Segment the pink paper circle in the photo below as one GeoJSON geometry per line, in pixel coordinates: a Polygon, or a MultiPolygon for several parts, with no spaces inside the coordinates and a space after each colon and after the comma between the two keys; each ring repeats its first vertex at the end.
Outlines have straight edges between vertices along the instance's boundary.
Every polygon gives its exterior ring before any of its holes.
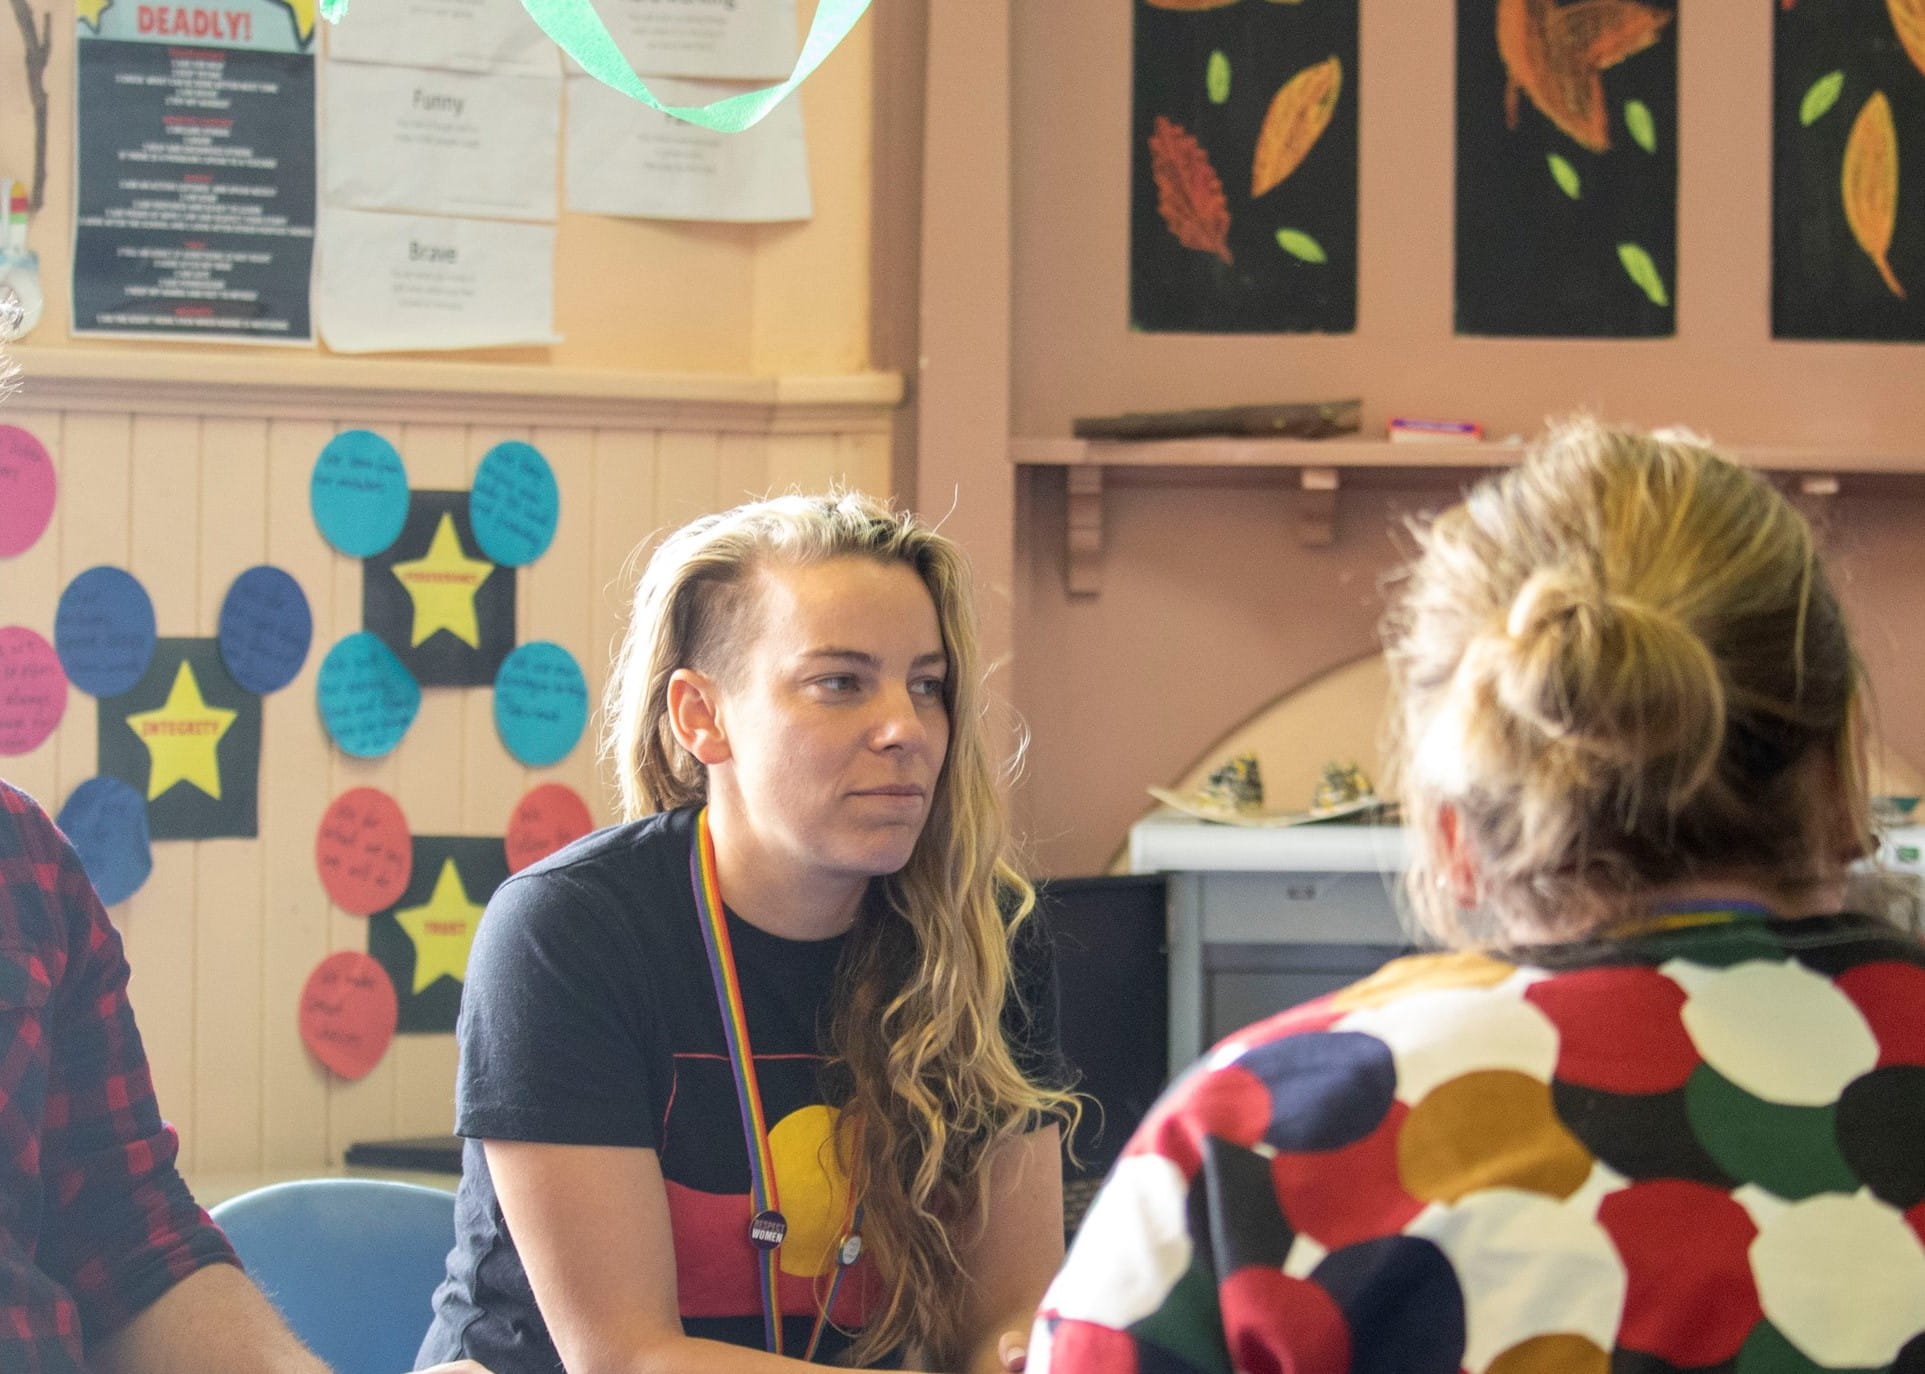
{"type": "Polygon", "coordinates": [[[54,647],[38,633],[21,626],[0,627],[0,755],[24,755],[39,746],[54,730],[63,716],[69,687],[54,647]]]}
{"type": "Polygon", "coordinates": [[[548,783],[531,790],[517,804],[506,831],[504,846],[510,873],[516,872],[593,830],[593,821],[587,805],[573,789],[559,783],[548,783]]]}
{"type": "Polygon", "coordinates": [[[49,524],[54,509],[57,485],[54,468],[48,451],[35,435],[17,426],[0,423],[0,556],[11,557],[24,552],[38,540],[49,524]]]}
{"type": "Polygon", "coordinates": [[[387,973],[375,959],[363,952],[343,951],[325,957],[310,974],[302,990],[299,1014],[300,1036],[311,1053],[336,1076],[352,1080],[366,1076],[383,1057],[394,1035],[398,1020],[398,997],[387,973]]]}
{"type": "Polygon", "coordinates": [[[330,897],[344,912],[366,917],[392,906],[407,888],[412,868],[412,839],[404,813],[392,797],[377,788],[361,787],[342,794],[329,805],[317,830],[315,856],[320,879],[330,897]]]}

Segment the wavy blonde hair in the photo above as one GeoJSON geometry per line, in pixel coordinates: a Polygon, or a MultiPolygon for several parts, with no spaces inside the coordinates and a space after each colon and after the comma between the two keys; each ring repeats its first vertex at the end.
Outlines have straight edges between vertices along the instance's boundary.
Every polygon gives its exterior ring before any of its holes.
{"type": "Polygon", "coordinates": [[[1393,749],[1414,850],[1405,881],[1413,911],[1432,934],[1450,943],[1514,943],[1586,937],[1640,909],[1639,894],[1662,885],[1741,870],[1791,893],[1838,873],[1842,836],[1854,842],[1869,829],[1858,710],[1862,670],[1806,520],[1769,484],[1693,439],[1615,430],[1582,418],[1557,427],[1515,469],[1478,485],[1462,503],[1415,530],[1420,554],[1405,573],[1385,627],[1393,706],[1393,749]],[[1476,862],[1476,909],[1459,909],[1438,840],[1439,813],[1448,805],[1476,862]]]}
{"type": "Polygon", "coordinates": [[[904,869],[877,879],[844,953],[828,1046],[837,1096],[846,1096],[837,1148],[864,1208],[863,1239],[885,1279],[885,1302],[853,1352],[865,1364],[905,1343],[954,1368],[966,1357],[957,1288],[969,1282],[950,1232],[983,1217],[986,1160],[995,1147],[1046,1119],[1073,1120],[1073,1096],[1026,1079],[1004,1039],[1001,1017],[1013,995],[1011,941],[1034,908],[1034,891],[1013,865],[1007,820],[988,745],[982,672],[967,562],[954,542],[865,494],[837,490],[821,496],[783,495],[698,519],[671,534],[653,554],[639,582],[626,635],[613,666],[605,704],[606,752],[617,770],[627,819],[707,801],[707,772],[675,741],[667,710],[669,679],[684,666],[729,680],[755,635],[755,577],[762,569],[806,567],[846,556],[907,565],[917,573],[934,602],[949,667],[944,691],[951,736],[924,829],[904,869]]]}

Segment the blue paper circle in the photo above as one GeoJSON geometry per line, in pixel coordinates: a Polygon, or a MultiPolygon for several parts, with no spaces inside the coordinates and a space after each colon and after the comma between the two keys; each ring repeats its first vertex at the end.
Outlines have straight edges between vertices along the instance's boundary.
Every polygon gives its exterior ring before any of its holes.
{"type": "Polygon", "coordinates": [[[347,636],[334,645],[320,666],[317,683],[317,702],[324,725],[343,752],[359,757],[377,757],[389,753],[403,738],[417,714],[421,700],[421,688],[411,672],[378,636],[364,631],[347,636]]]}
{"type": "Polygon", "coordinates": [[[505,658],[495,678],[494,713],[498,733],[511,754],[528,766],[544,766],[558,761],[567,755],[582,735],[588,716],[588,688],[582,671],[569,651],[551,642],[534,642],[520,646],[505,658]]]}
{"type": "Polygon", "coordinates": [[[475,538],[482,551],[493,561],[504,566],[522,566],[539,557],[552,543],[559,517],[559,490],[551,468],[539,450],[526,443],[509,440],[490,449],[477,469],[470,496],[470,514],[475,538]]]}
{"type": "Polygon", "coordinates": [[[219,651],[230,674],[245,690],[264,696],[285,686],[300,672],[312,642],[312,617],[306,597],[296,580],[283,570],[263,564],[244,571],[231,586],[222,604],[217,631],[219,651]]]}
{"type": "Polygon", "coordinates": [[[56,823],[76,849],[86,873],[104,905],[112,906],[131,897],[145,882],[153,870],[147,804],[138,790],[118,778],[97,776],[78,785],[61,809],[56,823]]]}
{"type": "Polygon", "coordinates": [[[349,430],[335,436],[320,453],[311,477],[310,498],[314,517],[324,537],[339,551],[352,557],[370,557],[388,548],[398,537],[406,520],[410,499],[406,472],[396,448],[383,437],[366,430],[349,430]]]}
{"type": "Polygon", "coordinates": [[[104,565],[90,568],[74,578],[62,593],[56,611],[54,631],[55,648],[65,674],[75,687],[96,697],[113,697],[129,691],[147,670],[156,646],[156,615],[150,598],[138,580],[122,569],[104,565]]]}

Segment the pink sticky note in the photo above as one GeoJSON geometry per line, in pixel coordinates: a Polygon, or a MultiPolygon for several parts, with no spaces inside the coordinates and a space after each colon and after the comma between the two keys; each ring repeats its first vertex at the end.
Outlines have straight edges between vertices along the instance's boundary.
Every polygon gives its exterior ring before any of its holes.
{"type": "Polygon", "coordinates": [[[24,755],[39,746],[55,729],[64,713],[68,690],[67,680],[53,645],[35,631],[19,626],[0,627],[0,755],[24,755]]]}
{"type": "Polygon", "coordinates": [[[15,425],[0,424],[0,557],[11,557],[23,553],[38,540],[50,522],[56,498],[56,476],[47,448],[30,432],[15,425]]]}
{"type": "Polygon", "coordinates": [[[530,790],[518,803],[510,820],[504,842],[509,871],[516,872],[590,832],[594,825],[587,805],[574,790],[561,783],[549,783],[530,790]]]}
{"type": "Polygon", "coordinates": [[[406,889],[411,875],[413,851],[411,834],[404,813],[392,797],[377,788],[363,787],[350,790],[334,800],[324,814],[316,836],[316,864],[323,885],[333,902],[352,915],[369,916],[394,904],[406,889]]]}
{"type": "Polygon", "coordinates": [[[300,997],[299,1026],[303,1043],[325,1067],[342,1079],[362,1078],[380,1061],[392,1040],[398,1021],[398,998],[386,972],[374,958],[361,952],[343,951],[325,957],[309,975],[300,997]]]}

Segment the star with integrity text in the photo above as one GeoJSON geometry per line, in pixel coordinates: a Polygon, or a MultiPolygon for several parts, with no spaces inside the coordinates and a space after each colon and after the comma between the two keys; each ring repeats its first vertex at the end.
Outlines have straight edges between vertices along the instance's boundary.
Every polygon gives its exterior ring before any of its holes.
{"type": "Polygon", "coordinates": [[[496,567],[486,560],[472,559],[464,554],[452,515],[443,512],[427,553],[422,558],[393,564],[393,574],[408,592],[413,601],[413,625],[410,644],[417,646],[438,630],[445,629],[472,648],[479,648],[480,633],[475,605],[475,595],[496,567]]]}
{"type": "Polygon", "coordinates": [[[222,795],[217,749],[239,712],[206,704],[190,662],[182,661],[165,702],[156,709],[127,715],[126,723],[148,750],[151,765],[146,799],[152,801],[180,782],[187,782],[218,802],[222,795]]]}
{"type": "Polygon", "coordinates": [[[413,942],[416,951],[411,993],[418,994],[443,974],[463,981],[475,930],[484,908],[470,901],[453,858],[445,859],[428,902],[424,905],[396,910],[395,919],[413,942]]]}

